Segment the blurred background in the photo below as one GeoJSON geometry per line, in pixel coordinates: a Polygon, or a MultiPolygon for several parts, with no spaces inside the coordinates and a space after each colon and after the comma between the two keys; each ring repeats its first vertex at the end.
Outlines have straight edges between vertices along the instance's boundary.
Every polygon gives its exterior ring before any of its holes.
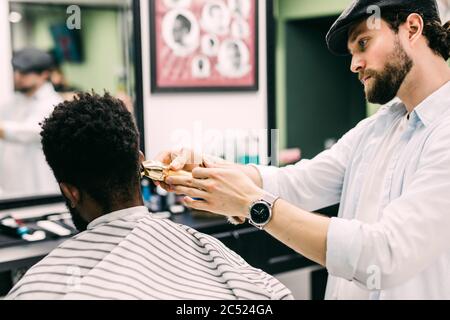
{"type": "MultiPolygon", "coordinates": [[[[27,106],[39,105],[48,115],[51,105],[45,101],[71,100],[77,91],[107,91],[122,100],[134,116],[141,135],[141,148],[150,160],[162,150],[184,145],[239,163],[269,164],[279,166],[295,163],[302,158],[311,158],[331,146],[346,132],[363,119],[375,113],[379,106],[366,103],[361,85],[356,76],[349,71],[350,57],[334,57],[327,51],[325,35],[331,25],[351,0],[257,0],[257,61],[258,83],[256,90],[245,92],[184,92],[152,93],[152,53],[151,33],[152,19],[150,5],[152,0],[1,0],[0,5],[0,138],[2,125],[15,123],[16,133],[25,130],[18,128],[27,106]],[[21,96],[20,91],[28,73],[13,68],[11,61],[16,53],[31,46],[52,57],[52,67],[40,74],[49,87],[39,95],[21,96]]],[[[6,130],[0,142],[0,220],[8,216],[35,225],[41,219],[52,219],[67,227],[69,234],[56,234],[47,230],[44,238],[31,241],[0,231],[0,296],[6,293],[24,271],[39,260],[74,231],[67,216],[58,188],[42,156],[36,123],[26,129],[34,133],[30,143],[22,143],[26,137],[14,139],[6,130]]],[[[290,288],[298,299],[323,299],[327,274],[325,270],[305,259],[267,235],[247,226],[234,230],[222,220],[181,208],[177,199],[157,189],[148,181],[144,180],[142,186],[146,204],[152,212],[168,212],[175,221],[189,225],[218,238],[252,264],[275,275],[290,288]],[[261,249],[254,253],[255,245],[261,249]]],[[[450,0],[439,0],[443,22],[450,20],[450,0]]],[[[332,216],[337,214],[338,206],[323,209],[321,213],[332,216]]],[[[226,6],[227,0],[217,0],[226,6]]]]}
{"type": "Polygon", "coordinates": [[[79,90],[86,91],[93,89],[98,92],[106,90],[113,94],[125,94],[132,97],[135,90],[134,78],[133,35],[131,1],[110,1],[95,0],[93,1],[80,1],[76,2],[82,13],[80,29],[68,29],[66,25],[68,17],[67,11],[69,7],[67,1],[35,2],[9,1],[9,19],[11,31],[11,49],[15,51],[27,47],[35,47],[50,53],[56,62],[51,78],[52,82],[57,86],[57,90],[62,92],[79,90]]]}
{"type": "MultiPolygon", "coordinates": [[[[6,84],[3,90],[0,103],[0,131],[4,121],[6,128],[22,123],[23,127],[6,133],[6,138],[0,141],[0,172],[4,173],[0,181],[0,199],[5,199],[59,193],[58,187],[39,180],[52,179],[41,156],[32,154],[39,141],[15,141],[14,139],[25,139],[23,134],[16,130],[32,130],[25,127],[27,120],[35,113],[40,114],[38,105],[42,102],[50,106],[62,100],[71,100],[77,91],[95,91],[99,93],[106,91],[123,100],[128,109],[133,113],[136,102],[135,45],[133,26],[132,0],[97,0],[95,1],[79,1],[74,5],[66,1],[4,1],[1,5],[7,19],[9,34],[2,34],[3,47],[3,70],[10,71],[10,77],[6,71],[2,80],[6,84]],[[45,77],[54,89],[43,93],[44,89],[38,88],[45,97],[38,97],[39,90],[29,96],[27,101],[20,101],[20,82],[26,81],[29,70],[21,71],[18,65],[11,71],[11,59],[23,49],[37,49],[46,54],[52,59],[52,64],[47,68],[45,77]],[[22,104],[30,105],[29,110],[20,116],[22,104]],[[8,172],[16,172],[12,178],[6,178],[8,172]],[[32,103],[31,98],[38,99],[32,103]],[[13,87],[18,93],[13,93],[13,87]]],[[[37,129],[33,128],[33,135],[37,136],[37,129]]]]}

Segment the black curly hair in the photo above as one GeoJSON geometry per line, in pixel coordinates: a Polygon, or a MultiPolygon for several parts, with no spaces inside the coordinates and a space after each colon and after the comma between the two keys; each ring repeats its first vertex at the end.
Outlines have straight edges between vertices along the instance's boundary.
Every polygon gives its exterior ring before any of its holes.
{"type": "Polygon", "coordinates": [[[43,150],[47,161],[53,172],[58,182],[70,183],[91,196],[102,208],[105,212],[109,212],[114,204],[133,199],[139,187],[139,135],[131,114],[120,100],[113,97],[108,93],[101,96],[94,92],[90,93],[79,93],[73,101],[65,101],[56,106],[52,114],[43,121],[41,134],[43,150]]]}

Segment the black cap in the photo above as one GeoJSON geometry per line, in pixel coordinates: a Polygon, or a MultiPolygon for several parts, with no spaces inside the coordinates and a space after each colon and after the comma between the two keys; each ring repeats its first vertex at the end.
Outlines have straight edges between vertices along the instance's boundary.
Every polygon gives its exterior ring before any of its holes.
{"type": "Polygon", "coordinates": [[[14,70],[24,73],[36,72],[39,73],[43,71],[50,70],[53,66],[53,59],[51,55],[41,50],[34,48],[25,48],[15,52],[13,55],[12,63],[14,70]]]}
{"type": "Polygon", "coordinates": [[[373,10],[368,10],[370,6],[378,6],[382,12],[387,9],[400,10],[406,10],[411,13],[415,12],[420,13],[426,18],[428,19],[440,21],[439,10],[436,0],[354,0],[349,6],[340,16],[331,27],[326,37],[327,46],[331,52],[337,55],[347,55],[349,54],[347,46],[348,38],[348,28],[355,22],[373,15],[373,10]]]}

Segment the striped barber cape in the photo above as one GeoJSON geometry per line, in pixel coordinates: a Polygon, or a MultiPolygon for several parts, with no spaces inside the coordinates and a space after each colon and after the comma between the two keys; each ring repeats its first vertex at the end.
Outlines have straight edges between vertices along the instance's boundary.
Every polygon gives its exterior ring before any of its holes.
{"type": "Polygon", "coordinates": [[[181,299],[221,300],[244,299],[254,300],[273,299],[293,299],[291,292],[275,278],[260,270],[252,267],[239,256],[213,237],[201,233],[187,226],[177,224],[167,219],[156,218],[149,213],[146,207],[133,207],[101,216],[89,224],[87,230],[66,241],[30,269],[9,293],[6,299],[156,299],[172,300],[181,299]]]}

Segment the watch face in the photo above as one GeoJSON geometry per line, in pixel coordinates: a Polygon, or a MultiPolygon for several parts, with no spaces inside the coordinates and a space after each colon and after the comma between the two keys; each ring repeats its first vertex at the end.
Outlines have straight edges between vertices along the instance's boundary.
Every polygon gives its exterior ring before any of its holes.
{"type": "Polygon", "coordinates": [[[256,224],[263,224],[267,222],[270,217],[270,211],[269,206],[263,203],[257,203],[252,206],[251,211],[251,220],[256,224]]]}

